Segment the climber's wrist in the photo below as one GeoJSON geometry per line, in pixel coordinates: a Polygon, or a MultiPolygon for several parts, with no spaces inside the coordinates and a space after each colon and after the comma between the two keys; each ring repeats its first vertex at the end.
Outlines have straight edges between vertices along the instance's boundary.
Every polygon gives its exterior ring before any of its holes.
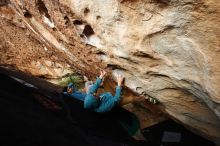
{"type": "Polygon", "coordinates": [[[118,81],[117,86],[121,86],[120,87],[123,85],[121,84],[123,83],[119,82],[118,81]]]}
{"type": "Polygon", "coordinates": [[[104,77],[100,75],[99,77],[102,81],[103,78],[104,77]]]}

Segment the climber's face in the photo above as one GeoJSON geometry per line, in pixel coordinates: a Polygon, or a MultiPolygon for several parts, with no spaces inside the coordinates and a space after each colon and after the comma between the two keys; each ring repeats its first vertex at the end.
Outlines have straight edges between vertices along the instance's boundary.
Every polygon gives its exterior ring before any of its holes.
{"type": "Polygon", "coordinates": [[[67,92],[71,94],[72,92],[73,94],[74,88],[72,87],[68,87],[67,90],[67,92]]]}

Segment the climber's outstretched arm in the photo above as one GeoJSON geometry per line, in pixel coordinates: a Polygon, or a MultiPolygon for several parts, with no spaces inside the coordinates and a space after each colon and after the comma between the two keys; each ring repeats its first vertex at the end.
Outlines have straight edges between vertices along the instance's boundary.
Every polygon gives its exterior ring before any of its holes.
{"type": "Polygon", "coordinates": [[[88,94],[92,94],[96,92],[100,85],[102,81],[102,79],[98,78],[97,77],[95,84],[94,83],[90,89],[89,88],[88,94]]]}
{"type": "Polygon", "coordinates": [[[124,77],[120,75],[118,75],[117,78],[117,83],[116,92],[114,97],[114,101],[115,100],[118,102],[119,101],[121,97],[121,93],[122,87],[121,88],[124,78],[124,77]]]}
{"type": "Polygon", "coordinates": [[[99,79],[98,77],[95,83],[89,90],[88,94],[92,94],[96,92],[98,88],[99,88],[103,78],[107,73],[106,71],[102,70],[101,72],[100,70],[100,74],[99,79]]]}
{"type": "Polygon", "coordinates": [[[122,81],[123,83],[124,78],[121,76],[117,76],[117,85],[116,89],[115,96],[109,95],[109,94],[105,96],[108,96],[107,101],[105,98],[104,102],[102,102],[101,106],[100,106],[94,110],[97,112],[102,113],[107,112],[111,110],[117,105],[118,105],[118,104],[121,99],[122,81]]]}

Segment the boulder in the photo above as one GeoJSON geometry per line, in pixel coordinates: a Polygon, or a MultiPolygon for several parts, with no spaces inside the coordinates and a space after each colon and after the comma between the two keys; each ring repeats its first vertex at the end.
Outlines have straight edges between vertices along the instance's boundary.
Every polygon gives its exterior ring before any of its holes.
{"type": "Polygon", "coordinates": [[[23,71],[29,72],[35,75],[51,78],[56,78],[61,77],[66,74],[78,70],[92,78],[98,75],[99,68],[107,68],[112,72],[112,76],[119,73],[125,76],[125,85],[128,91],[145,98],[152,97],[157,99],[160,103],[157,107],[174,119],[185,125],[193,131],[218,143],[220,142],[220,92],[219,88],[220,78],[220,26],[220,5],[217,0],[107,0],[64,0],[60,1],[56,0],[51,1],[41,0],[25,0],[11,1],[0,2],[0,23],[1,27],[0,31],[1,53],[0,63],[6,65],[11,65],[23,71]]]}

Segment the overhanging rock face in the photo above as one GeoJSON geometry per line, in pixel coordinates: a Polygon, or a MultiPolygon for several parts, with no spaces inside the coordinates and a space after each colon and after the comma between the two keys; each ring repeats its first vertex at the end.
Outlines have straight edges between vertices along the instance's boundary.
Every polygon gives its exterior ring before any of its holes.
{"type": "Polygon", "coordinates": [[[150,96],[158,99],[161,103],[161,108],[174,118],[203,135],[217,142],[220,138],[220,92],[219,88],[220,78],[220,17],[220,5],[217,0],[130,0],[64,0],[60,1],[56,0],[51,1],[41,0],[13,0],[10,2],[2,2],[1,7],[1,34],[4,34],[5,30],[14,29],[14,33],[19,31],[19,37],[27,36],[23,39],[27,41],[26,47],[19,45],[12,45],[20,42],[12,39],[18,35],[10,34],[1,37],[2,48],[9,48],[1,58],[1,63],[14,65],[22,70],[28,71],[34,74],[53,77],[62,75],[69,72],[72,66],[79,68],[84,72],[94,77],[98,69],[105,67],[110,68],[114,74],[119,73],[123,74],[126,78],[125,85],[133,91],[146,98],[150,96]],[[28,55],[20,55],[20,62],[15,61],[17,56],[12,59],[9,54],[13,54],[18,47],[25,52],[29,51],[32,56],[28,58],[28,55]],[[15,24],[16,26],[9,25],[9,22],[15,24]],[[30,64],[25,64],[26,61],[30,61],[30,64]],[[38,53],[33,51],[39,49],[38,53]],[[28,28],[27,32],[23,28],[28,28]],[[39,41],[33,41],[33,38],[39,41]],[[6,53],[9,57],[4,56],[6,53]]]}

